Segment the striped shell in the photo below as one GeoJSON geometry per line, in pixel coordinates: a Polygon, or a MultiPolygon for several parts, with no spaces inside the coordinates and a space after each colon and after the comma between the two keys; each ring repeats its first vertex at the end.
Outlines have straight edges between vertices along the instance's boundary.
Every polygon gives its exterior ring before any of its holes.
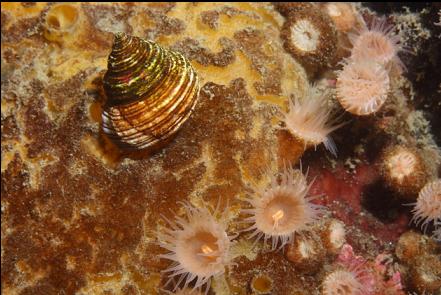
{"type": "Polygon", "coordinates": [[[190,62],[180,53],[166,49],[151,41],[148,41],[122,33],[116,33],[112,50],[108,60],[108,69],[104,77],[104,90],[107,97],[107,101],[103,108],[102,116],[104,133],[123,150],[138,150],[156,147],[174,135],[189,117],[197,102],[199,90],[198,77],[190,62]]]}

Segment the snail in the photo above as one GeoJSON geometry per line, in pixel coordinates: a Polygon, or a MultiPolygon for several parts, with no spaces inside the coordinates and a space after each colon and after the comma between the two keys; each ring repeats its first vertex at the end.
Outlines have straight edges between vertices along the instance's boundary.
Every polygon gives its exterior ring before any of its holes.
{"type": "Polygon", "coordinates": [[[143,150],[156,147],[169,140],[180,128],[190,116],[198,100],[199,89],[198,76],[190,63],[181,53],[164,48],[156,43],[122,33],[115,33],[113,47],[108,59],[108,69],[103,78],[104,91],[107,99],[102,112],[102,124],[103,132],[118,146],[123,150],[132,151],[143,150]]]}

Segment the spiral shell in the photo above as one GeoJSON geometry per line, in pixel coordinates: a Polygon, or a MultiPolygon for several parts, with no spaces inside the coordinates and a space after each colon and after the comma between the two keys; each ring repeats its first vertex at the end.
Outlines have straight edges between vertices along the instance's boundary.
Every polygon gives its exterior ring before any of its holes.
{"type": "Polygon", "coordinates": [[[197,102],[199,90],[198,77],[190,62],[180,53],[166,49],[151,41],[148,41],[122,33],[115,33],[112,51],[108,59],[108,69],[104,77],[104,90],[107,97],[107,101],[103,108],[102,116],[104,133],[123,150],[139,150],[155,147],[172,137],[190,116],[197,102]]]}

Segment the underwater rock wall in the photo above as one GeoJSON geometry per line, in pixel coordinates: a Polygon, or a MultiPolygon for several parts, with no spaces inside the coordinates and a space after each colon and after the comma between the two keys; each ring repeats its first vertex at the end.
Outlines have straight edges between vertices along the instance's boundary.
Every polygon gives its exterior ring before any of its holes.
{"type": "MultiPolygon", "coordinates": [[[[336,18],[337,7],[307,4],[235,3],[126,3],[122,4],[56,3],[2,3],[1,45],[2,199],[2,294],[164,294],[175,289],[163,272],[171,263],[159,256],[167,253],[158,240],[158,234],[167,228],[167,221],[186,214],[182,200],[198,208],[222,208],[228,235],[240,234],[231,241],[227,271],[212,278],[210,294],[327,294],[323,283],[353,269],[355,260],[371,280],[359,283],[372,294],[437,293],[441,287],[438,258],[440,247],[430,236],[434,226],[431,222],[425,236],[419,228],[411,224],[412,208],[403,204],[416,202],[418,187],[403,193],[382,168],[387,146],[405,146],[420,157],[421,183],[440,178],[441,153],[428,119],[441,117],[439,101],[431,110],[416,109],[414,103],[425,101],[406,75],[413,72],[406,56],[409,51],[419,56],[422,44],[440,31],[420,25],[424,15],[409,11],[387,18],[387,24],[393,26],[406,50],[400,57],[405,69],[396,64],[386,73],[391,82],[384,103],[374,115],[360,117],[344,111],[338,96],[340,62],[350,57],[351,40],[347,27],[336,18]],[[103,133],[101,115],[106,99],[103,89],[103,78],[116,31],[152,41],[182,53],[192,64],[199,77],[199,98],[192,114],[172,140],[159,150],[140,153],[121,150],[103,133]],[[308,169],[309,196],[318,195],[311,204],[324,206],[328,210],[306,230],[291,237],[291,243],[279,252],[242,232],[249,226],[238,222],[246,217],[242,210],[253,207],[248,199],[270,183],[270,178],[288,166],[298,166],[301,161],[303,173],[308,169]],[[326,125],[337,149],[336,158],[321,142],[290,131],[287,117],[292,109],[288,101],[305,97],[316,99],[309,92],[312,84],[328,93],[324,106],[336,115],[334,125],[326,125]],[[420,245],[421,259],[406,250],[413,241],[420,245]]],[[[348,17],[355,28],[361,28],[364,21],[369,24],[375,13],[359,4],[349,6],[348,17]]],[[[437,10],[430,6],[427,15],[437,10]]]]}

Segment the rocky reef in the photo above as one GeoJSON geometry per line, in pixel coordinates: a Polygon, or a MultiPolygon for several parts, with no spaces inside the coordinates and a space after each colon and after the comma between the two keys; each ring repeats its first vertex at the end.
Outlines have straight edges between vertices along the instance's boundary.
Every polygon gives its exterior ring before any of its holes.
{"type": "MultiPolygon", "coordinates": [[[[441,174],[441,80],[434,70],[440,67],[440,8],[437,3],[412,4],[402,9],[389,4],[333,3],[25,3],[1,3],[1,122],[2,140],[1,187],[1,274],[3,294],[204,294],[441,294],[441,247],[438,234],[441,222],[440,178],[441,174]],[[161,67],[177,70],[163,73],[177,73],[167,99],[178,97],[185,102],[185,81],[192,81],[191,98],[184,120],[165,143],[153,150],[127,150],[109,137],[102,114],[109,109],[109,88],[123,96],[126,92],[105,78],[116,34],[159,45],[161,50],[155,58],[161,67]],[[163,53],[172,55],[174,63],[161,60],[163,53]],[[179,72],[180,59],[187,70],[179,72]],[[180,72],[191,78],[179,80],[180,72]]],[[[154,105],[150,120],[173,113],[176,104],[164,111],[154,105]]],[[[114,74],[129,87],[139,80],[123,71],[114,74]]],[[[141,122],[131,117],[130,127],[135,130],[141,122]]],[[[147,72],[152,68],[140,64],[132,68],[147,72]]],[[[156,88],[167,87],[167,81],[158,79],[156,88]]],[[[134,50],[135,62],[146,60],[134,50]]],[[[162,139],[151,131],[148,138],[162,139]]],[[[150,81],[147,73],[141,78],[150,81]]]]}

